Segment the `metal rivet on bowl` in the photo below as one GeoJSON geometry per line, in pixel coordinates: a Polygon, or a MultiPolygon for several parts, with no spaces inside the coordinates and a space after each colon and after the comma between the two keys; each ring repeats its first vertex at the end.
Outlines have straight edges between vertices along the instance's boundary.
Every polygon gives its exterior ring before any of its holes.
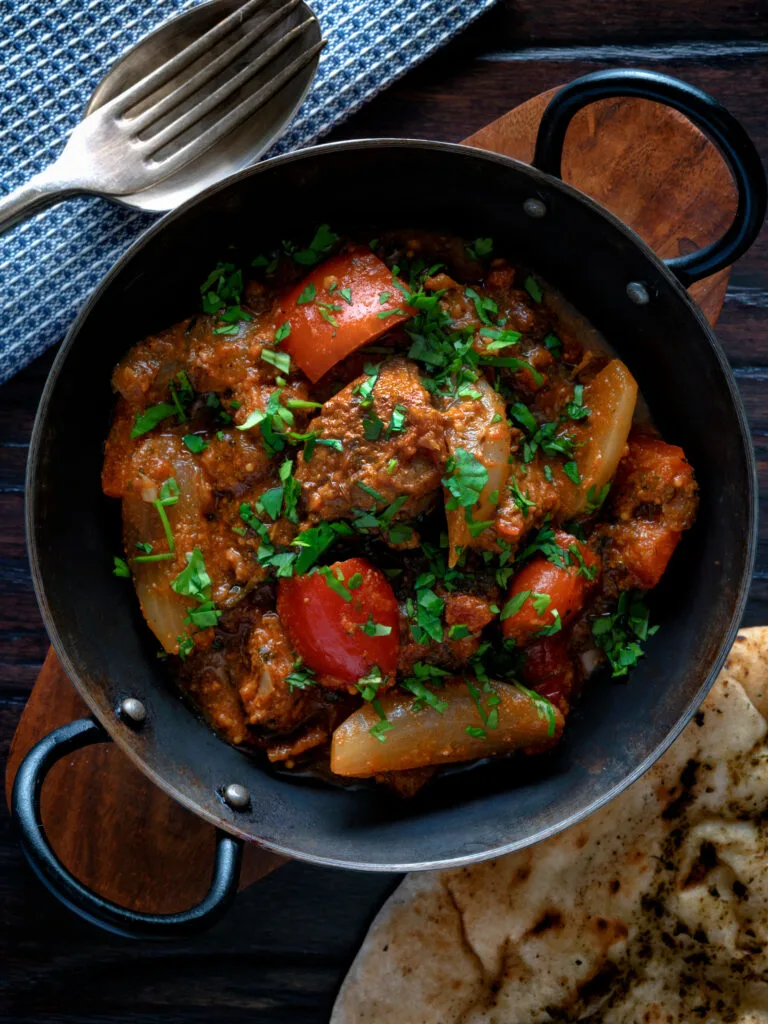
{"type": "Polygon", "coordinates": [[[250,803],[250,795],[248,790],[240,784],[233,783],[228,785],[224,790],[223,795],[225,802],[234,809],[239,810],[247,808],[250,803]]]}
{"type": "Polygon", "coordinates": [[[124,699],[121,703],[119,709],[120,716],[130,724],[138,726],[142,724],[145,720],[147,715],[145,706],[141,701],[135,698],[130,697],[124,699]]]}
{"type": "Polygon", "coordinates": [[[650,303],[650,295],[645,285],[640,282],[632,281],[626,287],[626,291],[627,295],[632,302],[639,305],[644,305],[650,303]]]}
{"type": "Polygon", "coordinates": [[[538,219],[545,217],[548,211],[546,206],[540,199],[530,198],[524,201],[523,205],[523,209],[526,214],[533,218],[538,219]]]}

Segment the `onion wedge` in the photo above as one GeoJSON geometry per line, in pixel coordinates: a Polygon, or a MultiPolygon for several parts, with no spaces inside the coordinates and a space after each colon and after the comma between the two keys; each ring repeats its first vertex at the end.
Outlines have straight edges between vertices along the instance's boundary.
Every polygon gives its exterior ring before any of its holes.
{"type": "Polygon", "coordinates": [[[173,469],[171,475],[178,484],[178,501],[165,509],[174,540],[173,558],[159,561],[140,561],[141,553],[137,548],[137,542],[151,545],[152,555],[169,552],[169,547],[163,524],[154,502],[160,490],[160,482],[145,477],[144,485],[131,488],[123,500],[124,542],[142,612],[151,630],[168,653],[179,653],[178,637],[189,630],[184,621],[188,616],[188,608],[193,601],[173,591],[171,583],[186,565],[186,553],[197,547],[207,551],[208,526],[204,515],[211,507],[211,493],[203,468],[175,435],[161,435],[153,439],[153,453],[173,469]]]}
{"type": "Polygon", "coordinates": [[[414,710],[414,697],[394,690],[381,696],[380,703],[391,728],[381,733],[383,741],[369,731],[381,721],[372,705],[366,704],[351,715],[334,731],[331,747],[331,769],[334,774],[352,777],[367,777],[381,773],[501,755],[517,750],[535,751],[545,749],[557,742],[565,722],[560,711],[543,698],[516,686],[500,682],[489,683],[490,691],[485,691],[479,683],[453,677],[442,688],[434,687],[435,694],[445,705],[442,713],[431,707],[414,710]],[[498,721],[494,729],[488,726],[488,713],[498,711],[498,721]],[[475,698],[482,704],[483,716],[479,711],[475,698]],[[489,697],[498,698],[498,703],[489,704],[489,697]]]}
{"type": "MultiPolygon", "coordinates": [[[[449,452],[455,458],[460,449],[466,452],[480,462],[487,472],[487,480],[480,491],[477,502],[468,509],[462,507],[446,510],[449,544],[449,566],[454,567],[462,548],[483,547],[485,539],[482,532],[472,537],[465,514],[469,511],[474,523],[491,522],[495,519],[499,495],[504,493],[509,473],[509,461],[511,449],[511,432],[507,419],[504,401],[482,376],[471,387],[480,397],[461,397],[449,403],[444,409],[447,423],[446,436],[449,452]],[[496,495],[496,503],[489,500],[496,495]]],[[[452,494],[446,489],[445,493],[446,505],[451,504],[452,494]]]]}
{"type": "Polygon", "coordinates": [[[638,388],[636,381],[623,362],[616,359],[608,363],[592,382],[584,387],[583,403],[592,412],[587,419],[567,431],[575,443],[575,458],[581,482],[577,486],[564,477],[558,482],[562,501],[558,516],[562,522],[582,513],[591,495],[596,497],[613,476],[623,455],[633,419],[636,404],[638,388]]]}

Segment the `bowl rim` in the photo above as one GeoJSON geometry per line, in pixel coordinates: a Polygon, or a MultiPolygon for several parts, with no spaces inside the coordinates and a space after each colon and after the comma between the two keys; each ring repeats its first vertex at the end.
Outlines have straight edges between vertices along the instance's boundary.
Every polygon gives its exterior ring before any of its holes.
{"type": "Polygon", "coordinates": [[[30,442],[25,485],[25,525],[32,580],[40,611],[53,647],[67,675],[93,714],[119,748],[153,784],[199,817],[220,829],[282,856],[317,865],[367,871],[400,872],[454,868],[493,859],[539,843],[584,820],[609,803],[642,776],[659,759],[683,731],[711,689],[738,633],[749,594],[757,545],[758,513],[757,472],[745,409],[726,355],[704,313],[672,272],[637,233],[607,209],[580,190],[517,159],[462,144],[403,138],[368,138],[327,143],[277,156],[236,172],[206,188],[150,225],[113,264],[87,299],[67,333],[52,364],[38,406],[30,442]],[[36,477],[48,407],[63,367],[88,317],[106,289],[152,238],[162,233],[166,227],[212,196],[279,166],[310,160],[328,153],[386,148],[409,150],[432,150],[496,163],[525,173],[533,184],[556,190],[586,206],[629,240],[656,267],[693,317],[717,362],[735,414],[747,471],[747,527],[741,573],[732,618],[705,677],[683,711],[658,744],[633,769],[589,803],[541,830],[533,837],[500,844],[481,851],[436,860],[382,861],[364,862],[309,853],[263,836],[255,837],[252,830],[238,825],[237,818],[219,818],[173,786],[128,743],[95,701],[58,634],[48,599],[35,541],[36,503],[36,477]]]}

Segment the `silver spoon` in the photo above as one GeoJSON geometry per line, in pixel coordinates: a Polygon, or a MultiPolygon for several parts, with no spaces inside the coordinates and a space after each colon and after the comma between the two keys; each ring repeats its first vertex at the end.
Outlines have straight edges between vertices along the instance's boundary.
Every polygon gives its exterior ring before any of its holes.
{"type": "Polygon", "coordinates": [[[0,200],[0,233],[32,214],[66,197],[85,193],[117,198],[129,205],[148,210],[167,210],[229,173],[254,161],[286,128],[314,78],[319,54],[324,45],[317,19],[303,0],[213,0],[176,17],[140,42],[108,72],[92,98],[85,116],[73,131],[60,157],[42,172],[0,200]]]}

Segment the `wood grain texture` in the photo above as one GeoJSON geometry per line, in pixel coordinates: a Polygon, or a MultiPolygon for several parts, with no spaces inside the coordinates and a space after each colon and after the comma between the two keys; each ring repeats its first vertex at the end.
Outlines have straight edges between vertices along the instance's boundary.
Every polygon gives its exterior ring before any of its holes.
{"type": "MultiPolygon", "coordinates": [[[[159,791],[111,743],[87,748],[53,769],[45,787],[41,814],[52,843],[68,868],[91,888],[119,904],[154,912],[170,912],[198,902],[204,893],[212,855],[213,831],[159,791]]],[[[737,200],[728,170],[710,143],[685,118],[658,105],[634,99],[601,102],[577,115],[569,129],[563,159],[563,177],[612,210],[662,256],[678,255],[708,244],[725,231],[733,216],[737,200]]],[[[41,738],[86,710],[50,651],[14,736],[6,776],[7,795],[23,755],[41,738]]],[[[530,162],[540,118],[557,89],[552,89],[509,112],[465,140],[468,144],[530,162]]],[[[713,324],[723,303],[729,272],[725,271],[696,285],[697,298],[713,324]]],[[[283,862],[280,858],[249,845],[241,889],[283,862]]]]}
{"type": "MultiPolygon", "coordinates": [[[[58,905],[28,871],[0,805],[0,1016],[10,1024],[155,1024],[160,1019],[169,1024],[319,1024],[326,1021],[333,994],[372,914],[397,879],[391,876],[360,875],[289,864],[240,895],[231,914],[209,934],[197,940],[161,946],[120,941],[95,930],[58,905]]],[[[398,83],[333,133],[332,137],[411,136],[458,141],[531,96],[593,69],[630,64],[674,73],[715,94],[743,121],[764,157],[768,157],[768,48],[765,44],[766,4],[739,0],[614,3],[610,0],[515,0],[500,6],[451,46],[398,83]]],[[[0,754],[6,750],[48,646],[32,595],[23,539],[23,460],[36,404],[52,357],[48,354],[0,389],[0,754]]],[[[734,367],[746,402],[759,459],[762,521],[768,521],[768,236],[767,232],[734,269],[717,332],[734,367]]],[[[768,534],[763,526],[757,567],[745,624],[768,622],[768,534]]]]}
{"type": "MultiPolygon", "coordinates": [[[[48,775],[42,792],[41,811],[48,837],[66,867],[92,889],[123,906],[150,913],[173,913],[199,903],[207,890],[214,853],[214,830],[149,782],[112,743],[94,745],[58,762],[48,775]]],[[[25,754],[38,739],[65,723],[88,715],[88,709],[75,691],[51,649],[11,742],[6,771],[6,797],[9,801],[16,772],[25,754]]],[[[246,847],[240,884],[241,890],[284,863],[284,859],[250,844],[246,847]]]]}

